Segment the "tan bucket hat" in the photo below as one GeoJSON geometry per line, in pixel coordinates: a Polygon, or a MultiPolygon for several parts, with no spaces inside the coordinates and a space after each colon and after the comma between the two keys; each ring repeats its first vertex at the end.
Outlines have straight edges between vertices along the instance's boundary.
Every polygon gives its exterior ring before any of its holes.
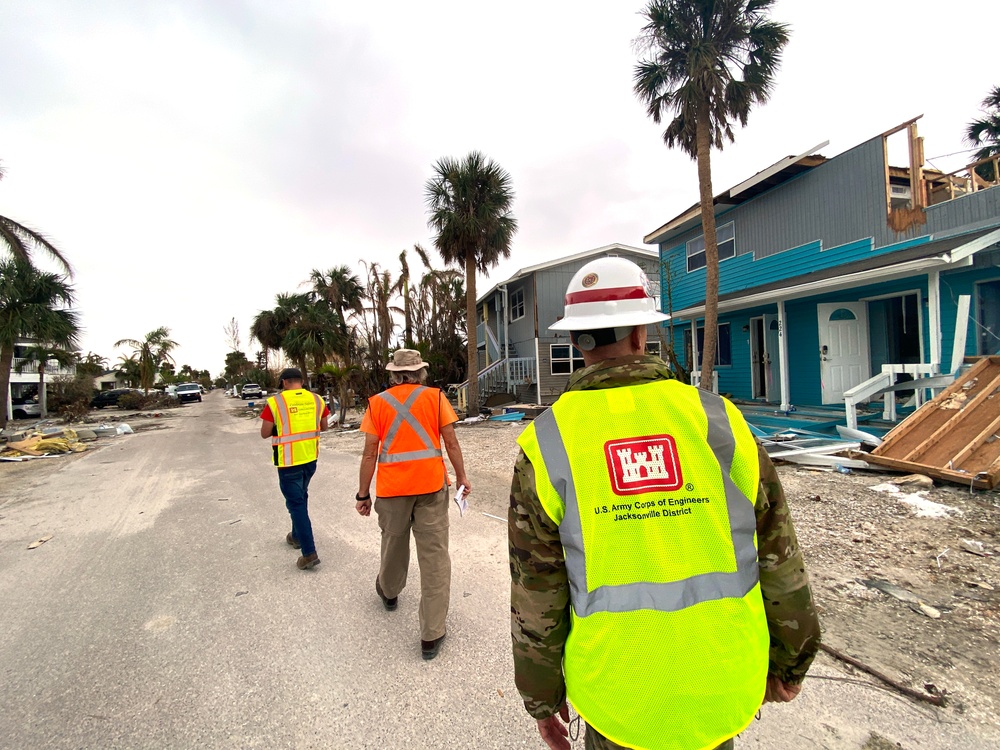
{"type": "Polygon", "coordinates": [[[429,366],[428,363],[424,362],[421,357],[419,351],[408,349],[400,349],[395,351],[391,362],[386,365],[386,370],[391,371],[416,371],[429,366]]]}

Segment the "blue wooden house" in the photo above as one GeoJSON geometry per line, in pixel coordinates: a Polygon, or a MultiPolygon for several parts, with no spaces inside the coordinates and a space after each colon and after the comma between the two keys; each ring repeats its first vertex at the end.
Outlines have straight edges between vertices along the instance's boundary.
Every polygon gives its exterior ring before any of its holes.
{"type": "MultiPolygon", "coordinates": [[[[964,355],[996,354],[1000,349],[1000,166],[994,158],[991,170],[973,164],[950,174],[923,167],[923,140],[917,135],[916,118],[829,159],[817,154],[826,144],[780,161],[714,198],[720,262],[718,390],[743,400],[755,400],[790,408],[844,404],[845,398],[863,402],[900,388],[899,378],[927,377],[942,382],[964,355]],[[909,163],[891,166],[889,155],[901,139],[909,163]]],[[[672,314],[673,346],[690,369],[698,370],[704,322],[705,264],[700,209],[697,204],[643,238],[660,249],[662,308],[672,314]]]]}

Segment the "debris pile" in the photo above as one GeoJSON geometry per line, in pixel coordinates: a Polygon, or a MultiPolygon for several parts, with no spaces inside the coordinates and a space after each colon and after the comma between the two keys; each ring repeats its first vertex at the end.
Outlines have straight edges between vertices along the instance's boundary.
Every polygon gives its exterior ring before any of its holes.
{"type": "Polygon", "coordinates": [[[35,430],[25,435],[20,435],[14,440],[8,440],[4,449],[0,451],[0,459],[7,460],[24,460],[28,458],[37,458],[85,451],[87,448],[76,431],[66,428],[55,432],[35,430]]]}

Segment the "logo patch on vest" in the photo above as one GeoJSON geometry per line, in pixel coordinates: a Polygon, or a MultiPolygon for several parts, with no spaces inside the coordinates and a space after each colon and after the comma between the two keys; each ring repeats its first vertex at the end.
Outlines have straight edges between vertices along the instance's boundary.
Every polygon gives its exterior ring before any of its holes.
{"type": "Polygon", "coordinates": [[[676,444],[671,435],[655,435],[645,437],[611,441],[605,443],[605,452],[612,489],[617,495],[629,495],[659,490],[672,491],[680,488],[683,482],[676,444]]]}
{"type": "Polygon", "coordinates": [[[289,409],[289,413],[294,414],[295,414],[299,411],[297,406],[290,406],[289,409]]]}

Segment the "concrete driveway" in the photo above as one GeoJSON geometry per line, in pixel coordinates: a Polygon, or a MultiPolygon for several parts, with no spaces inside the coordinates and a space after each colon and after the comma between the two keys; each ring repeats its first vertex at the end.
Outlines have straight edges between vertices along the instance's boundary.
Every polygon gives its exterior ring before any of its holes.
{"type": "MultiPolygon", "coordinates": [[[[299,571],[284,538],[289,526],[267,443],[258,437],[258,421],[233,415],[242,404],[217,392],[163,420],[164,428],[109,440],[83,455],[0,468],[0,741],[3,747],[94,748],[282,747],[305,748],[543,748],[514,687],[509,653],[508,578],[505,524],[482,513],[504,515],[507,487],[500,475],[476,474],[475,456],[465,452],[476,490],[465,518],[452,511],[453,590],[447,640],[437,660],[421,661],[417,625],[418,578],[415,560],[397,612],[385,612],[374,591],[379,541],[376,520],[354,513],[358,457],[338,438],[326,438],[312,489],[311,512],[322,564],[312,571],[299,571]],[[54,538],[35,550],[26,550],[28,543],[51,533],[54,538]]],[[[875,733],[909,748],[990,746],[989,729],[942,724],[942,715],[872,688],[829,680],[810,680],[800,700],[788,706],[768,707],[738,745],[765,748],[859,748],[875,733]]],[[[827,661],[817,665],[817,676],[845,676],[827,661]]]]}

